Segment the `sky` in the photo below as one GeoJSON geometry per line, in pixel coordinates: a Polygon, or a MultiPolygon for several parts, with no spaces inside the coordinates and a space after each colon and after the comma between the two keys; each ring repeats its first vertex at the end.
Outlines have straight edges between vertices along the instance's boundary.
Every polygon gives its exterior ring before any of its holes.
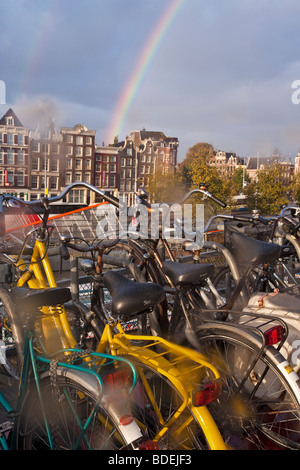
{"type": "Polygon", "coordinates": [[[33,128],[46,117],[54,119],[57,129],[82,124],[96,132],[96,144],[111,144],[116,134],[121,142],[133,130],[161,131],[179,140],[178,159],[183,160],[189,148],[199,142],[208,142],[217,150],[233,152],[242,157],[268,156],[279,150],[282,158],[293,159],[300,150],[300,0],[60,0],[0,0],[0,111],[1,117],[11,106],[25,127],[33,128]]]}

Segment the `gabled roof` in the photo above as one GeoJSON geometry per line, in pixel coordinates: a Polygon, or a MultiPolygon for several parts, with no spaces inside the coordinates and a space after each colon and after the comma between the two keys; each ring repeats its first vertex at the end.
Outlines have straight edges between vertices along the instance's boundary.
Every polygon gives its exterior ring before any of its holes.
{"type": "Polygon", "coordinates": [[[20,120],[19,119],[11,108],[9,108],[9,109],[3,116],[0,120],[0,125],[6,125],[6,118],[9,117],[13,117],[14,121],[14,125],[17,127],[24,127],[20,120]]]}

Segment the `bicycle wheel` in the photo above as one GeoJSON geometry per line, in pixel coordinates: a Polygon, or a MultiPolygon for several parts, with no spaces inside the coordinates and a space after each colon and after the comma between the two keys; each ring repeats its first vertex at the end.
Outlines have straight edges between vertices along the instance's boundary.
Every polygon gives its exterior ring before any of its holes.
{"type": "Polygon", "coordinates": [[[211,403],[210,408],[212,414],[223,434],[225,442],[230,446],[236,449],[300,449],[300,398],[299,377],[279,352],[272,346],[265,347],[260,357],[261,342],[241,329],[220,324],[212,323],[197,328],[197,335],[200,349],[217,368],[223,380],[223,393],[216,402],[211,403]]]}
{"type": "MultiPolygon", "coordinates": [[[[163,281],[162,276],[153,259],[149,259],[145,250],[135,242],[129,241],[121,241],[111,248],[107,248],[104,252],[104,254],[132,263],[135,267],[137,271],[129,273],[127,269],[126,275],[135,280],[141,282],[153,282],[163,285],[163,281]]],[[[168,332],[168,303],[165,301],[157,306],[150,315],[139,315],[138,319],[129,323],[125,329],[130,330],[136,330],[138,334],[152,334],[158,336],[162,336],[168,332]]],[[[102,311],[109,312],[111,300],[110,294],[104,287],[100,287],[98,294],[102,311]]]]}
{"type": "Polygon", "coordinates": [[[144,364],[140,361],[134,358],[130,357],[130,361],[136,368],[138,375],[138,380],[130,401],[132,414],[138,423],[141,423],[141,427],[145,440],[156,441],[160,450],[211,450],[213,444],[206,438],[205,427],[209,423],[201,423],[204,427],[202,428],[199,421],[193,415],[192,411],[187,407],[177,417],[173,422],[169,429],[164,433],[164,429],[177,413],[183,401],[181,394],[167,378],[154,369],[144,364]]]}
{"type": "Polygon", "coordinates": [[[22,342],[21,340],[23,328],[19,320],[14,318],[14,307],[10,293],[5,287],[0,287],[0,324],[1,328],[0,333],[1,346],[0,351],[1,355],[0,365],[1,371],[13,377],[18,379],[20,375],[22,360],[22,342]]]}
{"type": "Polygon", "coordinates": [[[217,290],[220,296],[219,300],[217,301],[216,308],[219,308],[227,304],[234,290],[236,283],[233,278],[230,268],[224,268],[216,275],[213,281],[213,284],[217,290]]]}
{"type": "Polygon", "coordinates": [[[130,428],[129,415],[125,413],[123,417],[127,419],[127,426],[121,424],[120,410],[122,406],[120,399],[111,401],[99,396],[99,387],[91,381],[87,374],[80,375],[62,368],[57,370],[56,384],[54,389],[50,378],[46,377],[41,380],[41,392],[43,399],[43,409],[35,388],[28,393],[23,404],[21,418],[18,429],[18,440],[17,449],[22,450],[30,449],[36,450],[118,450],[131,448],[129,444],[141,438],[142,435],[138,426],[133,420],[130,428]],[[48,424],[48,431],[46,426],[45,416],[48,424]],[[130,433],[131,442],[127,441],[130,433]]]}

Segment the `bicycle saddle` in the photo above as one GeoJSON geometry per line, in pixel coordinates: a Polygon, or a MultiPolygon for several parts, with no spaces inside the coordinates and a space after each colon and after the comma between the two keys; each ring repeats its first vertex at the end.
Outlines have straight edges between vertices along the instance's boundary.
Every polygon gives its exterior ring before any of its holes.
{"type": "Polygon", "coordinates": [[[13,300],[18,309],[24,311],[32,310],[44,306],[53,306],[61,304],[71,300],[71,293],[69,288],[63,288],[59,287],[55,288],[37,289],[29,289],[21,287],[16,287],[12,292],[13,300]]]}
{"type": "Polygon", "coordinates": [[[170,278],[172,282],[175,286],[182,285],[200,285],[204,282],[206,278],[212,276],[214,273],[214,266],[211,264],[185,264],[171,261],[167,261],[163,263],[162,268],[163,272],[170,278]]]}
{"type": "Polygon", "coordinates": [[[238,263],[249,264],[257,264],[269,262],[273,261],[277,259],[282,255],[282,251],[283,247],[279,245],[255,239],[247,236],[239,232],[233,232],[230,237],[233,255],[236,257],[238,263]]]}
{"type": "Polygon", "coordinates": [[[125,317],[132,316],[150,309],[159,304],[165,300],[165,293],[163,287],[158,284],[152,283],[141,283],[130,280],[116,272],[110,271],[103,274],[103,282],[105,286],[111,294],[112,300],[111,314],[115,317],[125,317]]]}

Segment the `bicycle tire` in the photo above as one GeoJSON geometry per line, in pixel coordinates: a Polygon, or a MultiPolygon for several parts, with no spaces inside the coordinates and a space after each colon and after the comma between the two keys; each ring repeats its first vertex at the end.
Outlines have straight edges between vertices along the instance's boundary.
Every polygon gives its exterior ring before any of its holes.
{"type": "Polygon", "coordinates": [[[214,421],[208,411],[206,417],[207,421],[203,422],[194,415],[192,410],[188,407],[178,417],[167,432],[160,436],[163,427],[176,413],[182,403],[182,397],[179,390],[161,373],[154,368],[151,368],[136,358],[129,356],[125,356],[133,364],[138,373],[138,378],[137,383],[131,397],[131,411],[137,422],[142,422],[144,426],[143,430],[145,439],[154,440],[158,445],[160,450],[179,450],[183,451],[224,449],[224,445],[214,421]],[[216,440],[207,437],[207,427],[211,426],[217,435],[216,440]]]}
{"type": "Polygon", "coordinates": [[[258,361],[247,376],[252,359],[258,355],[261,348],[261,340],[256,336],[242,329],[221,322],[202,325],[196,328],[196,332],[200,350],[217,368],[223,380],[224,392],[221,397],[209,406],[212,414],[223,433],[226,443],[236,449],[250,450],[257,449],[300,449],[300,394],[299,377],[286,360],[274,346],[265,347],[258,361]]]}
{"type": "Polygon", "coordinates": [[[17,379],[20,377],[21,367],[22,362],[23,344],[22,338],[23,336],[23,326],[21,320],[14,315],[14,305],[9,290],[4,287],[0,287],[0,312],[1,334],[2,347],[1,350],[1,358],[0,365],[1,371],[17,379]]]}
{"type": "Polygon", "coordinates": [[[63,367],[58,367],[56,373],[56,382],[54,390],[49,373],[44,374],[40,380],[44,411],[43,411],[35,388],[27,393],[22,406],[21,418],[18,428],[17,450],[113,450],[130,449],[130,444],[142,437],[139,427],[134,421],[127,426],[120,424],[120,400],[111,403],[107,400],[99,400],[99,382],[90,374],[71,371],[63,367]],[[93,417],[86,430],[85,436],[81,436],[82,429],[88,421],[94,411],[93,417]],[[50,431],[51,440],[48,436],[43,413],[45,413],[50,431]],[[114,407],[118,411],[114,413],[114,407]]]}

